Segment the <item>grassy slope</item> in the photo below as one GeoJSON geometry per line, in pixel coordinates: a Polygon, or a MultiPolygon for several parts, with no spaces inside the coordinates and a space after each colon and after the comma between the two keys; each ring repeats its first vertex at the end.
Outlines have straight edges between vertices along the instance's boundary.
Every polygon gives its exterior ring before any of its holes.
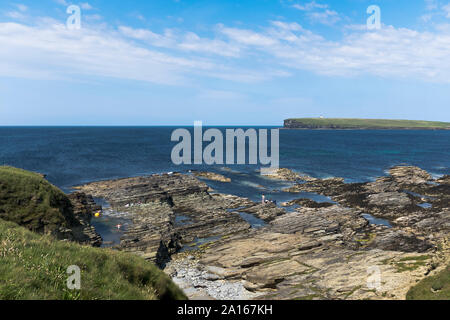
{"type": "Polygon", "coordinates": [[[287,119],[289,120],[293,120],[298,123],[307,126],[322,127],[326,128],[330,127],[355,128],[412,128],[443,129],[450,128],[450,123],[446,122],[423,121],[409,120],[398,120],[376,119],[332,119],[322,118],[324,119],[316,118],[304,118],[302,119],[287,119]]]}
{"type": "Polygon", "coordinates": [[[416,285],[409,290],[406,297],[409,300],[450,300],[450,264],[445,269],[438,274],[434,276],[425,278],[416,285]]]}
{"type": "Polygon", "coordinates": [[[12,221],[26,227],[31,230],[41,232],[50,232],[60,226],[67,226],[73,218],[73,214],[70,201],[62,191],[52,185],[39,174],[11,167],[0,166],[0,218],[4,220],[12,221]]]}
{"type": "Polygon", "coordinates": [[[158,268],[143,259],[132,254],[83,246],[73,243],[58,241],[49,235],[41,235],[28,231],[50,232],[58,227],[67,225],[73,217],[72,207],[69,199],[63,192],[51,184],[38,174],[10,167],[0,167],[0,299],[134,299],[185,298],[181,290],[158,268]],[[66,269],[72,265],[78,265],[81,269],[81,291],[68,290],[66,284],[67,278],[66,269]]]}
{"type": "Polygon", "coordinates": [[[88,247],[69,242],[55,241],[51,236],[36,234],[14,223],[0,220],[0,299],[43,299],[47,300],[72,299],[90,300],[95,299],[129,299],[133,300],[144,299],[185,299],[185,296],[168,277],[154,265],[135,255],[111,250],[88,247]],[[81,291],[68,290],[66,285],[67,277],[66,270],[69,265],[78,265],[81,269],[81,291]]]}

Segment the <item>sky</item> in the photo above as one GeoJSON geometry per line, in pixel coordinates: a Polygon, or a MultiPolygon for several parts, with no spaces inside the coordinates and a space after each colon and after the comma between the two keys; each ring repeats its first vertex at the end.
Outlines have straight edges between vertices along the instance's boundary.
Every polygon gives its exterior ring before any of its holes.
{"type": "Polygon", "coordinates": [[[91,0],[87,2],[72,2],[68,0],[1,0],[0,5],[0,125],[193,125],[194,121],[203,121],[203,125],[281,125],[284,119],[298,117],[382,118],[450,121],[450,0],[318,0],[310,1],[288,0],[152,0],[145,1],[91,0]],[[372,4],[380,8],[380,28],[369,28],[367,21],[374,13],[366,11],[372,4]],[[73,4],[80,9],[80,28],[74,28],[67,9],[73,4]]]}

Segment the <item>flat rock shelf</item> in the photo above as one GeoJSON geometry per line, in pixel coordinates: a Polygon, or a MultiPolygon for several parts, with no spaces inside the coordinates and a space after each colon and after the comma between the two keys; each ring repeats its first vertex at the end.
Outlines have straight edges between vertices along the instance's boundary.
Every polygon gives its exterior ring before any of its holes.
{"type": "Polygon", "coordinates": [[[181,286],[191,299],[404,299],[410,287],[423,278],[441,270],[449,263],[450,205],[450,176],[433,179],[429,173],[417,167],[401,166],[391,168],[388,175],[366,183],[346,183],[340,178],[321,179],[293,174],[285,169],[272,179],[286,179],[294,183],[283,192],[292,194],[293,199],[278,206],[273,203],[257,203],[246,198],[228,194],[212,193],[206,183],[189,174],[174,173],[90,183],[78,188],[90,196],[106,199],[114,210],[127,213],[132,224],[124,233],[116,249],[133,252],[157,264],[181,286]],[[379,269],[382,278],[379,287],[368,286],[368,270],[379,269]],[[308,199],[294,197],[306,193],[316,193],[330,201],[321,203],[308,199]]]}

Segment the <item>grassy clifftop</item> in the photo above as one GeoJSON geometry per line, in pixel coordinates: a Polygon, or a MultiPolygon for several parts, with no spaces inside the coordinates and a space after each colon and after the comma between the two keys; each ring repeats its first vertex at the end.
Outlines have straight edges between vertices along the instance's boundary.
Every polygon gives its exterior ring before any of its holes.
{"type": "Polygon", "coordinates": [[[66,299],[73,300],[106,300],[173,299],[186,299],[184,293],[160,270],[154,265],[135,255],[106,249],[100,249],[63,241],[55,241],[53,237],[34,233],[14,223],[0,220],[0,299],[7,300],[37,299],[54,300],[66,299]],[[67,277],[67,268],[72,265],[78,265],[81,270],[81,290],[69,290],[66,285],[67,277]]]}
{"type": "Polygon", "coordinates": [[[416,285],[409,290],[406,297],[409,300],[450,300],[450,264],[442,271],[434,276],[425,278],[416,285]]]}
{"type": "Polygon", "coordinates": [[[47,182],[42,175],[11,167],[0,167],[0,299],[43,299],[47,300],[72,299],[114,299],[186,299],[184,293],[160,270],[156,266],[133,254],[81,245],[73,242],[55,240],[58,230],[70,226],[75,218],[71,200],[61,190],[47,182]],[[67,267],[77,265],[81,270],[81,291],[67,289],[67,267]]]}
{"type": "Polygon", "coordinates": [[[450,129],[450,123],[446,122],[427,121],[407,120],[370,119],[349,119],[315,118],[300,118],[296,119],[287,119],[284,123],[285,128],[302,129],[450,129]]]}
{"type": "Polygon", "coordinates": [[[71,203],[67,196],[60,190],[48,182],[42,175],[16,168],[5,166],[0,166],[0,219],[14,222],[20,225],[24,226],[33,231],[44,233],[50,233],[60,227],[67,227],[74,222],[74,220],[71,203]]]}

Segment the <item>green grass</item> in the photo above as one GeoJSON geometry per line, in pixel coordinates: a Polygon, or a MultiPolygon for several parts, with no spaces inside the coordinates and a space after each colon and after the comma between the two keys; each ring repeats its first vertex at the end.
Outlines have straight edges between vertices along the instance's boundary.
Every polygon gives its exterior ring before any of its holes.
{"type": "Polygon", "coordinates": [[[405,257],[398,260],[400,261],[394,261],[393,259],[389,259],[383,260],[383,263],[387,265],[391,264],[395,267],[397,272],[413,271],[421,267],[426,265],[428,260],[432,257],[428,255],[423,255],[421,256],[415,256],[405,257]]]}
{"type": "Polygon", "coordinates": [[[411,271],[415,270],[422,266],[425,266],[427,262],[431,257],[427,255],[422,256],[406,257],[399,260],[395,265],[397,269],[398,272],[411,271]]]}
{"type": "Polygon", "coordinates": [[[317,294],[311,294],[309,295],[303,296],[294,298],[293,300],[305,301],[310,300],[314,300],[315,298],[319,299],[320,298],[324,298],[317,294]]]}
{"type": "Polygon", "coordinates": [[[423,262],[428,260],[432,258],[431,257],[430,255],[422,255],[420,256],[415,256],[405,257],[398,260],[401,261],[408,261],[423,262]]]}
{"type": "Polygon", "coordinates": [[[184,293],[156,266],[133,254],[105,249],[94,248],[65,241],[56,241],[54,232],[61,227],[71,226],[75,219],[70,199],[60,190],[48,182],[42,175],[11,167],[0,166],[0,299],[14,300],[19,299],[40,299],[51,300],[68,299],[99,300],[112,299],[186,299],[184,293]],[[67,268],[72,265],[81,267],[81,290],[71,290],[67,289],[67,268]]]}
{"type": "Polygon", "coordinates": [[[434,276],[425,278],[416,285],[411,288],[406,295],[406,299],[411,300],[450,300],[450,264],[442,271],[434,276]]]}
{"type": "Polygon", "coordinates": [[[62,226],[63,227],[70,225],[73,221],[73,214],[71,202],[65,194],[56,187],[52,185],[39,174],[11,167],[4,166],[0,166],[0,219],[14,222],[36,232],[49,233],[62,226]]]}
{"type": "Polygon", "coordinates": [[[297,119],[288,119],[284,121],[293,123],[293,125],[286,126],[288,127],[322,128],[340,128],[344,129],[359,128],[372,128],[376,129],[391,128],[397,128],[401,129],[405,128],[418,129],[450,129],[450,123],[445,122],[410,120],[399,120],[377,119],[347,119],[343,118],[339,119],[327,118],[301,118],[297,119]]]}
{"type": "Polygon", "coordinates": [[[111,300],[170,299],[186,299],[184,293],[160,270],[156,266],[133,254],[110,250],[83,246],[71,242],[57,241],[49,235],[42,235],[34,233],[14,223],[0,220],[0,300],[26,300],[30,299],[47,300],[111,300]],[[66,283],[68,275],[66,271],[70,265],[78,265],[81,269],[81,290],[68,290],[66,283]]]}

